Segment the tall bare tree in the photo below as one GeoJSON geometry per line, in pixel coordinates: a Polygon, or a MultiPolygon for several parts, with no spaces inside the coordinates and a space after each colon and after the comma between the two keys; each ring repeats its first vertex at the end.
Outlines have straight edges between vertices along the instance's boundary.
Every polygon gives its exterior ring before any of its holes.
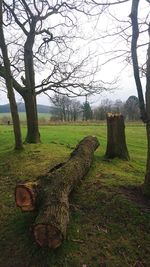
{"type": "MultiPolygon", "coordinates": [[[[27,118],[27,132],[26,141],[30,143],[35,143],[40,142],[40,138],[38,126],[38,121],[36,100],[36,96],[44,92],[53,91],[57,93],[62,93],[68,95],[84,95],[88,93],[98,93],[106,89],[106,85],[101,81],[95,79],[95,74],[97,70],[97,65],[93,69],[91,56],[83,50],[83,56],[78,50],[78,41],[75,48],[75,40],[80,38],[76,31],[80,14],[94,16],[99,13],[93,1],[88,2],[80,0],[66,2],[62,1],[13,0],[3,0],[4,22],[9,53],[9,61],[12,77],[13,86],[18,93],[23,97],[25,103],[27,118]],[[87,69],[88,61],[91,65],[91,70],[87,69]]],[[[6,80],[6,74],[5,65],[0,65],[0,76],[6,80]]]]}
{"type": "MultiPolygon", "coordinates": [[[[146,79],[146,84],[145,101],[144,99],[143,90],[140,76],[139,65],[138,55],[137,51],[138,45],[138,40],[140,35],[139,24],[138,12],[140,0],[132,0],[132,4],[130,18],[131,18],[132,26],[132,34],[131,49],[132,61],[133,63],[134,77],[138,94],[140,109],[141,113],[141,117],[143,121],[146,125],[147,137],[147,161],[145,178],[144,187],[146,193],[150,195],[150,24],[147,24],[146,19],[145,17],[145,24],[147,27],[146,31],[148,39],[147,44],[148,45],[147,54],[145,73],[146,79]]],[[[150,1],[148,0],[147,1],[150,6],[150,1]]],[[[147,18],[149,17],[149,13],[148,11],[147,18]]]]}
{"type": "Polygon", "coordinates": [[[13,126],[15,139],[15,149],[21,149],[23,148],[22,143],[22,139],[21,134],[19,117],[18,113],[17,106],[13,89],[12,77],[8,55],[7,47],[5,41],[3,29],[3,25],[2,0],[0,0],[0,47],[3,57],[3,62],[5,70],[5,78],[7,90],[10,106],[11,113],[12,115],[13,126]]]}
{"type": "MultiPolygon", "coordinates": [[[[148,0],[143,1],[139,0],[132,0],[131,3],[131,11],[130,15],[126,19],[122,19],[120,15],[121,13],[119,9],[119,16],[117,16],[117,10],[115,7],[116,4],[123,4],[126,2],[130,3],[129,1],[117,1],[116,2],[107,1],[107,3],[97,3],[97,5],[105,5],[105,9],[111,18],[116,22],[118,26],[115,25],[111,32],[107,31],[104,36],[102,36],[98,39],[110,38],[114,38],[119,45],[117,46],[115,42],[115,48],[113,52],[113,50],[107,51],[108,59],[104,62],[107,63],[114,59],[124,56],[125,62],[133,65],[133,71],[139,102],[140,112],[142,121],[146,124],[147,138],[147,158],[146,171],[144,183],[144,191],[150,195],[150,21],[150,14],[149,9],[150,5],[150,1],[148,0]],[[140,77],[146,77],[146,86],[144,87],[140,77]],[[125,41],[125,46],[122,42],[122,46],[120,46],[121,39],[125,41]],[[110,8],[113,4],[113,11],[110,10],[110,8]],[[145,91],[145,97],[143,96],[145,91]]],[[[94,4],[96,2],[93,0],[94,4]]]]}

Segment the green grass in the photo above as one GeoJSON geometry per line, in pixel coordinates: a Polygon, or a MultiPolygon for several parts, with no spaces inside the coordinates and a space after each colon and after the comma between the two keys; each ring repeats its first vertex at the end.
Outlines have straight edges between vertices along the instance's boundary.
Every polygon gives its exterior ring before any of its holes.
{"type": "MultiPolygon", "coordinates": [[[[150,210],[146,204],[146,200],[141,196],[139,187],[144,182],[144,176],[146,156],[146,137],[145,128],[141,125],[130,125],[126,127],[127,142],[131,160],[129,161],[124,161],[117,159],[105,161],[103,157],[106,149],[106,129],[105,125],[92,125],[82,126],[72,125],[44,126],[40,128],[42,139],[42,143],[38,145],[26,145],[24,151],[18,153],[13,150],[13,134],[11,126],[0,126],[0,266],[7,267],[80,267],[85,265],[88,267],[103,267],[150,266],[150,210]],[[67,159],[70,153],[77,143],[86,135],[93,135],[97,136],[100,142],[100,146],[95,153],[93,165],[84,180],[73,193],[70,200],[70,220],[67,233],[67,239],[62,246],[54,251],[39,248],[35,243],[32,236],[32,227],[36,214],[34,213],[23,213],[15,207],[14,196],[14,190],[16,182],[20,180],[35,180],[40,175],[45,173],[54,165],[67,159]]],[[[27,130],[23,126],[22,131],[24,138],[27,130]]]]}
{"type": "MultiPolygon", "coordinates": [[[[0,122],[4,124],[7,124],[7,120],[10,120],[11,122],[11,114],[9,113],[0,113],[0,122]]],[[[39,121],[43,121],[41,122],[48,121],[50,119],[51,115],[50,113],[38,113],[38,115],[39,121]]],[[[24,112],[19,112],[19,115],[21,122],[25,122],[26,120],[26,113],[24,112]]]]}

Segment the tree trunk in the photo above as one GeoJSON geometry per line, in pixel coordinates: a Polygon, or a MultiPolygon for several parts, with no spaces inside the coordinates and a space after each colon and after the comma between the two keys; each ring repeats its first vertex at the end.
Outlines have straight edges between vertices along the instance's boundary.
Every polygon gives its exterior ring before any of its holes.
{"type": "MultiPolygon", "coordinates": [[[[146,125],[147,139],[147,159],[146,172],[144,184],[144,193],[149,196],[150,196],[150,41],[149,44],[147,52],[147,62],[146,79],[146,105],[147,121],[146,125]]],[[[150,24],[149,26],[149,36],[150,34],[150,24]]]]}
{"type": "Polygon", "coordinates": [[[36,101],[35,84],[35,76],[33,60],[33,47],[35,36],[35,29],[37,21],[35,16],[34,18],[33,16],[31,24],[30,31],[28,34],[27,39],[24,46],[24,55],[25,75],[25,79],[26,91],[24,94],[24,98],[26,110],[27,120],[27,131],[26,142],[29,143],[39,143],[40,141],[40,136],[38,126],[38,122],[37,105],[36,101]]]}
{"type": "Polygon", "coordinates": [[[127,148],[125,136],[125,130],[124,117],[120,114],[116,114],[108,113],[107,116],[107,144],[106,155],[105,153],[106,158],[113,158],[118,157],[122,159],[129,160],[129,154],[127,148]]]}
{"type": "Polygon", "coordinates": [[[2,9],[2,1],[0,1],[0,47],[2,51],[3,58],[6,75],[6,78],[5,78],[8,95],[10,106],[11,113],[12,117],[14,134],[15,138],[15,149],[19,149],[19,150],[23,148],[22,141],[20,125],[20,123],[17,106],[13,89],[13,85],[11,73],[10,64],[8,56],[7,47],[5,41],[3,30],[3,26],[2,9]]]}
{"type": "Polygon", "coordinates": [[[69,204],[68,197],[70,193],[83,178],[88,171],[92,163],[94,152],[99,145],[99,143],[96,137],[88,136],[83,139],[77,146],[75,150],[72,152],[68,161],[55,167],[45,176],[40,179],[38,187],[40,187],[40,191],[37,190],[37,184],[33,183],[22,183],[17,185],[15,195],[16,199],[16,203],[19,207],[23,207],[23,210],[30,210],[34,209],[36,200],[40,199],[39,213],[35,221],[33,228],[34,237],[37,243],[41,246],[47,246],[50,248],[54,248],[58,247],[62,243],[66,236],[66,231],[67,225],[69,221],[69,204]]]}
{"type": "Polygon", "coordinates": [[[131,50],[131,54],[133,65],[134,78],[135,80],[138,95],[139,101],[139,105],[141,114],[141,118],[145,124],[146,120],[147,122],[147,114],[145,108],[144,98],[142,89],[142,85],[140,77],[139,67],[137,51],[137,42],[139,37],[139,33],[138,16],[138,9],[140,1],[141,0],[132,0],[132,4],[130,18],[131,18],[132,26],[132,31],[131,50]]]}
{"type": "Polygon", "coordinates": [[[132,40],[131,47],[132,59],[133,63],[134,77],[138,94],[139,101],[140,107],[141,117],[144,123],[146,123],[147,139],[147,161],[145,178],[144,185],[144,193],[146,193],[146,195],[150,196],[150,24],[148,28],[149,41],[147,53],[146,67],[146,98],[145,96],[146,101],[144,103],[144,98],[142,88],[142,84],[141,82],[139,68],[137,50],[137,42],[139,37],[139,33],[138,14],[139,5],[140,1],[138,0],[132,0],[131,16],[130,14],[132,25],[132,40]]]}
{"type": "Polygon", "coordinates": [[[39,143],[40,141],[40,136],[38,124],[37,106],[36,101],[36,97],[29,91],[27,91],[24,95],[24,99],[26,111],[27,121],[27,133],[25,141],[28,143],[39,143]]]}
{"type": "Polygon", "coordinates": [[[147,148],[147,158],[146,171],[144,185],[144,193],[149,196],[150,196],[150,123],[147,123],[146,127],[147,135],[147,139],[148,143],[147,148]]]}

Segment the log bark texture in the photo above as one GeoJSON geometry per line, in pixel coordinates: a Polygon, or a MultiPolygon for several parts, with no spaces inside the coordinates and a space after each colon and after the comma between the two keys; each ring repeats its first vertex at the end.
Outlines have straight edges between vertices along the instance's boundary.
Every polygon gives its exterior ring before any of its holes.
{"type": "Polygon", "coordinates": [[[61,245],[66,236],[66,231],[69,220],[69,204],[68,197],[70,193],[80,181],[81,181],[88,171],[91,165],[95,151],[99,145],[97,137],[87,136],[77,145],[76,149],[72,152],[68,161],[57,169],[57,168],[53,171],[48,174],[42,179],[41,184],[43,194],[42,199],[42,203],[40,208],[39,213],[35,221],[33,228],[33,232],[36,242],[41,246],[47,246],[50,248],[55,248],[61,245]]]}
{"type": "MultiPolygon", "coordinates": [[[[37,181],[32,182],[28,181],[24,181],[18,182],[15,188],[15,200],[16,206],[20,208],[23,212],[28,211],[26,212],[38,210],[41,201],[42,195],[41,180],[46,176],[40,176],[37,181]]],[[[47,175],[51,173],[64,165],[67,162],[63,162],[58,164],[48,171],[47,175]]]]}
{"type": "Polygon", "coordinates": [[[108,113],[107,116],[107,147],[105,157],[108,158],[113,158],[117,157],[122,159],[129,160],[129,155],[126,143],[125,132],[125,128],[124,119],[123,115],[119,114],[108,113]]]}

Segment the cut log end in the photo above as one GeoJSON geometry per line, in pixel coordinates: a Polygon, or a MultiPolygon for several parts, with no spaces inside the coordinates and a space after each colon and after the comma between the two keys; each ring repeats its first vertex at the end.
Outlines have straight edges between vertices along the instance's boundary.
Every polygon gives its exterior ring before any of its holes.
{"type": "Polygon", "coordinates": [[[44,247],[48,246],[50,248],[54,249],[60,246],[62,243],[64,239],[64,237],[62,235],[61,231],[54,226],[50,224],[46,225],[47,224],[39,224],[34,226],[34,234],[35,240],[39,246],[44,247]]]}
{"type": "Polygon", "coordinates": [[[22,211],[31,211],[35,210],[35,206],[36,192],[35,188],[36,184],[35,183],[31,183],[27,182],[29,183],[20,183],[16,185],[15,193],[15,197],[16,205],[21,208],[22,211]]]}

